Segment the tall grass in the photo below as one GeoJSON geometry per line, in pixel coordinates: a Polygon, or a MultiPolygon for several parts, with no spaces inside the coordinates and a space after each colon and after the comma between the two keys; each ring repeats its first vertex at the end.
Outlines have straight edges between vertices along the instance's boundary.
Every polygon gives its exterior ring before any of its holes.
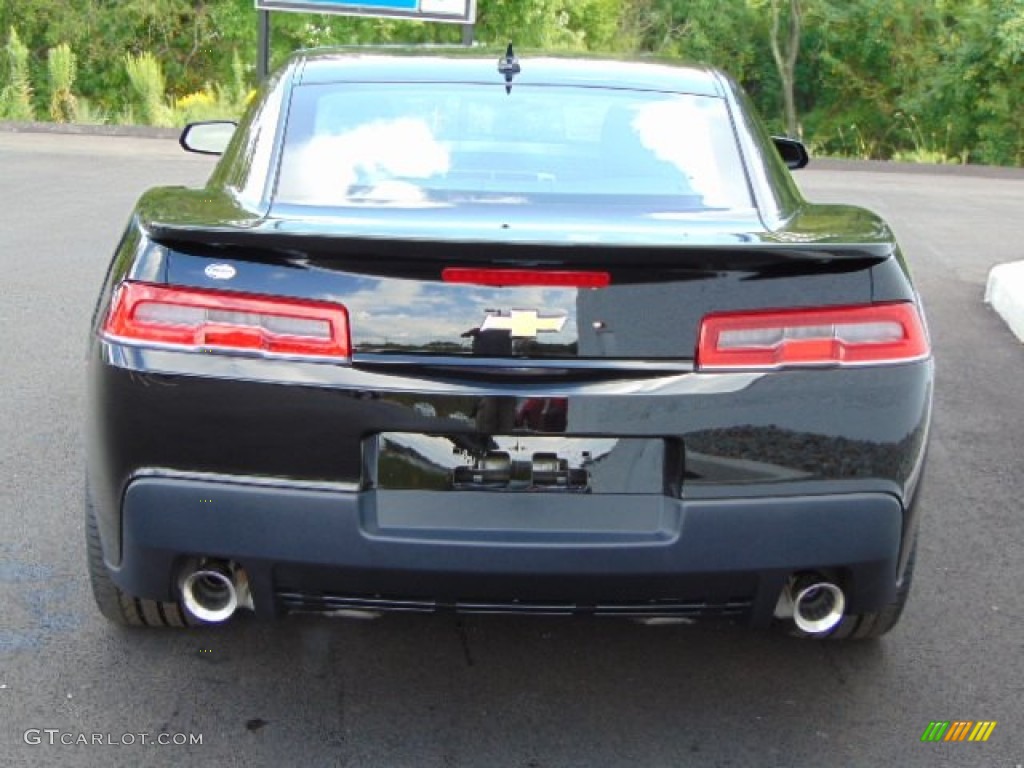
{"type": "Polygon", "coordinates": [[[78,104],[73,89],[77,73],[77,64],[75,55],[65,42],[48,50],[47,65],[50,93],[49,115],[54,122],[63,123],[77,122],[78,104]]]}
{"type": "Polygon", "coordinates": [[[175,119],[178,124],[203,120],[228,119],[236,119],[244,109],[254,92],[249,90],[246,81],[246,70],[236,50],[233,54],[231,64],[231,79],[225,84],[207,84],[203,90],[187,94],[175,100],[173,104],[173,111],[175,119]]]}
{"type": "Polygon", "coordinates": [[[15,28],[11,26],[7,42],[3,49],[1,72],[5,72],[7,83],[0,91],[0,120],[31,121],[35,119],[35,110],[33,104],[33,92],[29,71],[29,50],[20,39],[15,28]]]}
{"type": "Polygon", "coordinates": [[[124,64],[133,92],[132,106],[138,109],[135,113],[143,123],[155,126],[171,126],[175,124],[173,111],[166,102],[166,84],[161,65],[152,53],[147,51],[135,56],[127,53],[124,58],[124,64]]]}
{"type": "Polygon", "coordinates": [[[144,124],[159,126],[181,126],[188,122],[204,120],[237,118],[247,103],[250,94],[246,86],[246,70],[235,50],[232,60],[232,78],[225,86],[208,84],[202,89],[175,99],[168,99],[165,78],[160,62],[148,51],[135,56],[127,55],[124,60],[127,74],[132,86],[134,96],[124,116],[130,123],[134,117],[144,124]]]}
{"type": "Polygon", "coordinates": [[[893,152],[892,159],[901,162],[907,162],[937,164],[962,164],[966,162],[966,157],[952,155],[950,151],[950,138],[952,130],[952,125],[947,123],[945,140],[941,145],[933,131],[926,135],[915,116],[898,112],[895,117],[899,120],[911,142],[913,148],[905,149],[900,149],[893,152]]]}

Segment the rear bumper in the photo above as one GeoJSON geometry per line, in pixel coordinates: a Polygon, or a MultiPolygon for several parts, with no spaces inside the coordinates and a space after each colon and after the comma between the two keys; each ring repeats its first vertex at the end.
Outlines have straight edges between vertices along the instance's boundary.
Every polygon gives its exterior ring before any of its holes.
{"type": "Polygon", "coordinates": [[[658,495],[507,494],[486,492],[363,491],[350,487],[157,474],[135,479],[127,486],[122,505],[123,557],[111,575],[120,588],[140,598],[175,599],[178,574],[188,557],[207,556],[236,560],[249,575],[257,613],[266,617],[297,609],[325,611],[348,606],[432,610],[436,608],[493,611],[573,612],[637,615],[741,613],[756,627],[769,623],[780,591],[793,571],[814,570],[832,573],[847,593],[850,613],[879,609],[894,598],[905,511],[894,495],[868,493],[717,500],[675,499],[658,495]]]}

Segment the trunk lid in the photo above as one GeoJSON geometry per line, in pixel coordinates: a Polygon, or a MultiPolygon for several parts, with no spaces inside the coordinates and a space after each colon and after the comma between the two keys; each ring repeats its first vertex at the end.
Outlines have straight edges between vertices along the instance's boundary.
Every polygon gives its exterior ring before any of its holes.
{"type": "Polygon", "coordinates": [[[519,211],[512,206],[459,207],[455,210],[360,210],[348,215],[338,211],[276,210],[278,218],[245,218],[245,211],[228,208],[215,224],[181,199],[199,193],[175,189],[170,201],[151,196],[139,215],[148,237],[168,248],[166,280],[172,284],[335,301],[349,309],[354,354],[364,359],[445,358],[468,365],[490,361],[575,361],[580,365],[608,366],[611,361],[690,361],[693,357],[700,320],[709,312],[865,303],[872,300],[871,266],[893,255],[892,239],[871,213],[851,208],[811,205],[782,232],[759,232],[757,222],[707,213],[689,220],[638,215],[610,222],[565,205],[519,211]],[[595,272],[608,275],[607,287],[590,288],[519,285],[501,287],[445,282],[443,270],[454,267],[595,272]],[[838,238],[836,231],[854,232],[854,237],[838,238]],[[207,269],[213,264],[228,265],[232,270],[207,269]]]}

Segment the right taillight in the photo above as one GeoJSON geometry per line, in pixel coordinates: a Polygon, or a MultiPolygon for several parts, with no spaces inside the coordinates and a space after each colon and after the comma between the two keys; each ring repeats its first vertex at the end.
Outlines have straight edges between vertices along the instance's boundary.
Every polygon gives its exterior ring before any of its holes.
{"type": "Polygon", "coordinates": [[[917,306],[908,302],[837,307],[716,313],[705,316],[701,323],[696,358],[697,370],[735,370],[774,369],[786,367],[857,366],[900,363],[924,359],[930,355],[930,345],[917,306]]]}

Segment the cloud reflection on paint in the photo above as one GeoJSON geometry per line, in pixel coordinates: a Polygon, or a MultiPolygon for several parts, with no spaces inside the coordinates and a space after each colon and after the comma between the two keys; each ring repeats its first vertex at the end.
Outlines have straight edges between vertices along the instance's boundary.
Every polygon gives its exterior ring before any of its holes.
{"type": "Polygon", "coordinates": [[[560,333],[544,334],[544,342],[570,343],[576,340],[575,307],[576,289],[523,288],[514,290],[481,288],[477,289],[396,279],[384,281],[365,279],[365,285],[354,293],[335,299],[348,307],[354,340],[358,346],[360,339],[386,340],[399,345],[418,345],[441,341],[471,347],[471,340],[461,336],[470,330],[479,328],[489,310],[533,309],[547,311],[564,308],[569,314],[569,321],[560,333]]]}

